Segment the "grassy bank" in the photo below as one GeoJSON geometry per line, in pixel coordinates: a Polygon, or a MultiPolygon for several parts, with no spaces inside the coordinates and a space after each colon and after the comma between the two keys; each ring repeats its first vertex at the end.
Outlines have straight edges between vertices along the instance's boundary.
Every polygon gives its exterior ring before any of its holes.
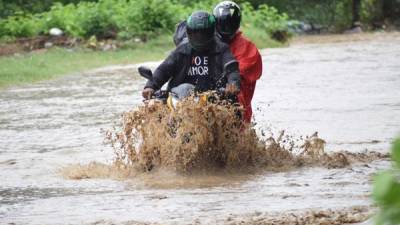
{"type": "MultiPolygon", "coordinates": [[[[13,85],[31,83],[56,78],[66,74],[74,73],[90,69],[109,65],[122,64],[131,64],[149,61],[160,60],[166,57],[167,53],[174,47],[171,33],[146,43],[133,44],[127,49],[119,49],[115,51],[95,51],[83,48],[70,49],[58,48],[54,48],[47,50],[41,50],[18,55],[0,57],[0,88],[8,87],[13,85]]],[[[258,31],[249,31],[245,30],[245,33],[256,43],[259,48],[274,47],[282,46],[281,43],[271,40],[264,32],[258,31]]]]}
{"type": "Polygon", "coordinates": [[[8,87],[12,85],[30,83],[59,77],[63,75],[109,65],[122,64],[130,64],[161,59],[165,57],[168,51],[174,47],[170,37],[162,37],[145,44],[134,44],[128,49],[119,49],[115,51],[98,51],[82,48],[69,49],[61,48],[54,48],[47,50],[41,50],[18,55],[0,57],[0,88],[8,87]]]}

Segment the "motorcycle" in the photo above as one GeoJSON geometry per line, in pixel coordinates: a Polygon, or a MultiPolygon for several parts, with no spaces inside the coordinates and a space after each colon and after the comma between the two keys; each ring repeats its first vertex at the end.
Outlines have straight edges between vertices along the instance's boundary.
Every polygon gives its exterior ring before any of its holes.
{"type": "MultiPolygon", "coordinates": [[[[194,96],[194,101],[200,104],[204,105],[210,102],[216,103],[217,102],[228,102],[231,104],[237,104],[237,95],[225,95],[225,88],[220,88],[216,90],[212,91],[204,92],[198,92],[193,84],[187,83],[183,83],[173,88],[169,91],[160,89],[153,94],[152,98],[165,104],[166,104],[171,111],[175,111],[177,104],[186,98],[192,95],[194,96]]],[[[224,65],[223,72],[217,80],[216,84],[217,83],[224,79],[228,73],[232,72],[236,68],[238,68],[238,63],[236,60],[232,60],[224,65]]],[[[151,69],[145,66],[141,66],[137,69],[140,75],[148,80],[153,81],[153,74],[151,69]]]]}

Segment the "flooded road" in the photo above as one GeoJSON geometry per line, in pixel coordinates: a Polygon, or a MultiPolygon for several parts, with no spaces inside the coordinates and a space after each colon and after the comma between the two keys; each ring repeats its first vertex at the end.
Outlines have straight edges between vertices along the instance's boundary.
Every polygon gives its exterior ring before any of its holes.
{"type": "MultiPolygon", "coordinates": [[[[390,163],[381,159],[368,164],[355,164],[343,169],[305,168],[283,172],[263,171],[251,174],[233,174],[197,175],[193,177],[177,176],[169,173],[147,174],[125,180],[101,179],[71,180],[61,177],[59,170],[71,164],[96,162],[111,163],[113,152],[110,147],[102,145],[104,135],[99,131],[116,125],[122,113],[141,104],[141,91],[144,81],[135,74],[132,67],[115,70],[106,70],[65,77],[61,79],[8,89],[0,91],[0,224],[84,224],[111,221],[115,223],[130,221],[170,224],[181,224],[199,222],[203,224],[226,223],[231,218],[239,218],[256,213],[291,212],[319,209],[335,209],[371,206],[371,175],[380,169],[388,168],[390,163]]],[[[257,127],[268,131],[275,136],[283,129],[294,138],[312,134],[315,130],[327,141],[327,152],[346,150],[355,152],[375,150],[386,153],[394,137],[400,134],[400,35],[378,35],[376,39],[353,42],[306,44],[293,46],[289,48],[263,50],[264,75],[258,83],[253,103],[257,127]]]]}

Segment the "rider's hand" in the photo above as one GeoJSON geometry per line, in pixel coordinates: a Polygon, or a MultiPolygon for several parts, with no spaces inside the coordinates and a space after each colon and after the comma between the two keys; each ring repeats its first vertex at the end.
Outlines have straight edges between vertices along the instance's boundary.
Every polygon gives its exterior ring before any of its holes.
{"type": "Polygon", "coordinates": [[[234,95],[238,94],[240,90],[238,89],[236,85],[232,84],[227,84],[225,90],[225,95],[234,95]]]}
{"type": "Polygon", "coordinates": [[[151,99],[152,95],[154,94],[155,90],[151,88],[145,88],[142,92],[143,99],[144,98],[147,100],[151,99]]]}

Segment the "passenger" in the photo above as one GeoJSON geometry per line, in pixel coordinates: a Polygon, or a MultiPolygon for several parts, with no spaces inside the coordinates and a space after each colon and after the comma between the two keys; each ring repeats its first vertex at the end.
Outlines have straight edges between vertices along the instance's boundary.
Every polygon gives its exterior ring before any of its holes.
{"type": "Polygon", "coordinates": [[[241,77],[240,90],[238,97],[240,103],[245,108],[244,119],[247,122],[251,122],[252,114],[252,108],[251,103],[254,93],[256,85],[256,81],[262,76],[262,58],[256,46],[242,34],[239,30],[241,19],[241,11],[239,6],[235,3],[231,1],[223,1],[214,7],[213,13],[216,19],[216,26],[217,34],[223,42],[229,44],[232,53],[239,63],[239,68],[241,77]]]}
{"type": "Polygon", "coordinates": [[[158,67],[154,72],[152,80],[149,80],[146,84],[142,94],[145,99],[150,99],[156,90],[159,90],[164,84],[168,82],[167,91],[181,84],[186,83],[193,84],[197,91],[202,91],[215,90],[221,88],[225,88],[225,94],[230,95],[236,95],[240,90],[240,78],[239,69],[237,66],[222,77],[224,65],[229,62],[236,61],[230,50],[229,46],[218,39],[215,34],[215,26],[216,22],[214,16],[204,11],[194,12],[186,21],[187,39],[181,42],[176,48],[158,67]]]}

